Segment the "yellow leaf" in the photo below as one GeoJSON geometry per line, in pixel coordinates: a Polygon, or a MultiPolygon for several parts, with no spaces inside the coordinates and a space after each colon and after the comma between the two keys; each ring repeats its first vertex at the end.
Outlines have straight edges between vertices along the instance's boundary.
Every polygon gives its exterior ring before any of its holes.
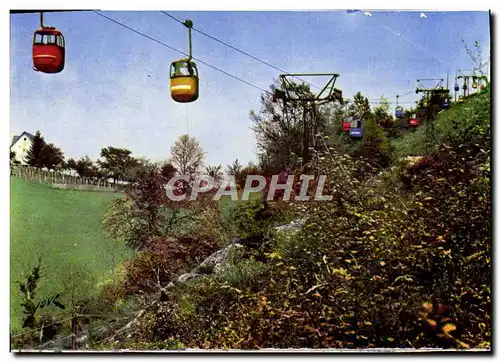
{"type": "Polygon", "coordinates": [[[373,241],[375,238],[372,236],[370,236],[369,239],[373,241]]]}
{"type": "Polygon", "coordinates": [[[426,302],[422,304],[424,305],[423,306],[424,310],[428,312],[432,310],[433,307],[431,303],[427,302],[426,302]]]}
{"type": "Polygon", "coordinates": [[[280,254],[276,252],[272,252],[271,254],[268,254],[268,258],[273,259],[280,259],[282,258],[280,254]]]}
{"type": "Polygon", "coordinates": [[[380,261],[380,265],[383,266],[385,265],[385,262],[384,261],[380,261]]]}
{"type": "Polygon", "coordinates": [[[460,346],[460,347],[468,349],[470,348],[470,345],[467,344],[463,342],[457,340],[457,341],[460,346]]]}
{"type": "Polygon", "coordinates": [[[448,323],[446,324],[442,327],[442,331],[446,333],[448,333],[452,331],[456,330],[456,326],[454,324],[448,323]]]}
{"type": "Polygon", "coordinates": [[[433,319],[429,319],[427,320],[428,324],[432,327],[436,327],[437,324],[436,321],[432,320],[433,319]]]}

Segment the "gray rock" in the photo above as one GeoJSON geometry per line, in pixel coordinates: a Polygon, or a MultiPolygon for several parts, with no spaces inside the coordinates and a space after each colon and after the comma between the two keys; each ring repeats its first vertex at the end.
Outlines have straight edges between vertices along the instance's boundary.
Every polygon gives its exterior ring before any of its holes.
{"type": "Polygon", "coordinates": [[[209,274],[217,274],[222,272],[226,267],[226,266],[232,262],[234,263],[240,256],[244,248],[244,246],[240,244],[230,244],[230,245],[214,253],[205,259],[198,267],[192,271],[196,273],[209,274]]]}
{"type": "Polygon", "coordinates": [[[176,279],[176,282],[179,283],[183,283],[187,281],[195,278],[201,275],[193,272],[189,272],[184,274],[183,274],[176,279]]]}
{"type": "Polygon", "coordinates": [[[230,244],[230,245],[214,253],[208,257],[198,266],[189,272],[181,275],[169,283],[164,289],[165,290],[184,283],[189,280],[197,278],[203,275],[220,273],[230,264],[241,258],[244,246],[239,244],[230,244]]]}
{"type": "Polygon", "coordinates": [[[297,231],[301,229],[304,225],[306,221],[306,218],[301,219],[295,220],[288,224],[282,225],[275,228],[276,231],[297,231]]]}

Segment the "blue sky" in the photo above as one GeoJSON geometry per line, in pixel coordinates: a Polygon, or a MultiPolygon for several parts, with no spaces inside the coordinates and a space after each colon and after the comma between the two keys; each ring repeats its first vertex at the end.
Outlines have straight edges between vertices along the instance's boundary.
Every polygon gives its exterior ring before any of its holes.
{"type": "MultiPolygon", "coordinates": [[[[66,67],[62,73],[49,75],[32,71],[31,48],[32,33],[39,24],[38,14],[11,15],[11,95],[10,134],[40,130],[46,139],[62,148],[67,157],[98,157],[101,148],[110,146],[130,148],[135,156],[149,158],[156,161],[168,158],[171,146],[180,135],[187,132],[198,139],[206,153],[206,164],[228,164],[237,158],[244,163],[255,159],[255,141],[249,116],[250,109],[259,110],[261,91],[199,63],[200,81],[200,98],[192,104],[178,104],[171,100],[168,87],[170,62],[183,56],[92,13],[46,13],[44,22],[63,31],[67,46],[66,67]]],[[[461,38],[471,45],[476,40],[481,42],[484,58],[489,57],[490,45],[489,13],[485,12],[425,12],[425,17],[420,16],[421,12],[389,12],[373,11],[369,17],[362,12],[349,14],[344,11],[330,11],[296,12],[172,12],[178,19],[192,19],[196,28],[289,72],[334,72],[341,73],[336,85],[349,98],[358,90],[374,101],[383,95],[394,100],[396,95],[411,92],[400,101],[415,101],[417,97],[414,92],[417,78],[445,78],[449,68],[451,88],[456,68],[471,68],[473,64],[463,48],[461,38]]],[[[280,72],[237,52],[198,33],[193,32],[193,56],[266,90],[280,72]]],[[[183,26],[159,12],[125,12],[111,11],[103,13],[182,51],[187,51],[187,31],[183,26]]],[[[310,79],[319,85],[328,79],[310,79]]]]}

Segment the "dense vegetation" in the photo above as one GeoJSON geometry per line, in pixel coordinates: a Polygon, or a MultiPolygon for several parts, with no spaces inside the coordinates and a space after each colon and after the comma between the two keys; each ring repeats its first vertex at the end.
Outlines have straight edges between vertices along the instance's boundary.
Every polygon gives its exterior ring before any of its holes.
{"type": "MultiPolygon", "coordinates": [[[[278,348],[340,348],[385,347],[489,348],[491,339],[491,234],[492,230],[491,169],[490,88],[437,115],[432,135],[425,123],[418,129],[401,135],[388,131],[384,106],[372,110],[359,92],[349,113],[363,111],[365,136],[362,141],[350,141],[339,127],[345,109],[336,106],[321,108],[318,129],[321,141],[311,165],[316,175],[327,175],[326,188],[333,197],[330,201],[282,201],[280,196],[269,202],[256,198],[248,202],[217,204],[207,197],[195,202],[174,203],[164,196],[163,187],[176,169],[151,168],[137,177],[137,184],[111,206],[102,222],[111,239],[122,238],[138,256],[117,266],[113,276],[99,286],[100,295],[83,303],[85,311],[71,311],[78,322],[77,333],[84,336],[77,348],[110,349],[222,348],[245,349],[278,348]],[[222,270],[203,270],[199,276],[168,288],[168,284],[178,276],[191,271],[212,253],[225,247],[235,238],[245,246],[241,254],[231,256],[222,270]],[[306,217],[304,227],[293,230],[276,230],[274,226],[306,217]]],[[[297,156],[302,138],[298,124],[288,122],[282,109],[263,96],[263,111],[251,113],[260,144],[258,165],[232,165],[231,170],[238,180],[243,170],[252,175],[256,167],[264,177],[287,168],[299,174],[300,162],[297,156]]],[[[38,337],[35,327],[29,337],[15,342],[19,346],[37,346],[50,337],[38,337]]],[[[54,334],[61,336],[56,346],[70,348],[67,328],[63,324],[54,334]]],[[[43,329],[44,317],[40,316],[34,325],[43,329]]],[[[210,170],[217,175],[220,167],[210,170]]],[[[190,189],[190,183],[179,187],[190,189]]],[[[297,89],[307,93],[307,87],[297,89]]]]}

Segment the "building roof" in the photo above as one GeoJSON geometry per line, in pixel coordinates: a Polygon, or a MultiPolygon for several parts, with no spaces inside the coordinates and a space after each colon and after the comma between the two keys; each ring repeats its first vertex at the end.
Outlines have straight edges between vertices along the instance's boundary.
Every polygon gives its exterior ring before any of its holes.
{"type": "Polygon", "coordinates": [[[30,133],[25,131],[21,135],[17,136],[14,136],[11,143],[11,147],[24,135],[26,135],[32,142],[35,136],[30,133]]]}

